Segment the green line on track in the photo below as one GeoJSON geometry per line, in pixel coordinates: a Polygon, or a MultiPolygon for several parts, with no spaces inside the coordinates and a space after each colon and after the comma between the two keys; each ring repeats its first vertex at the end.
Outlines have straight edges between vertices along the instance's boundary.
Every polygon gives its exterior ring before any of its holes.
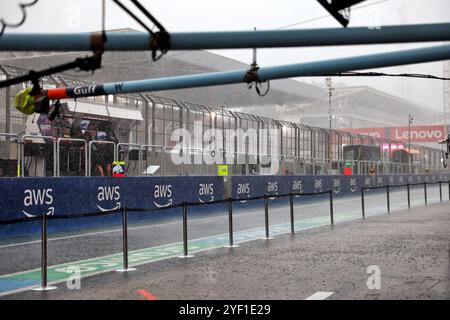
{"type": "MultiPolygon", "coordinates": [[[[52,283],[65,282],[74,272],[67,269],[70,267],[79,267],[82,277],[85,277],[118,269],[122,267],[123,259],[122,253],[117,253],[112,255],[66,263],[48,267],[48,282],[52,283]]],[[[170,244],[130,251],[129,252],[129,266],[136,266],[153,262],[169,258],[175,257],[183,252],[183,246],[181,242],[170,244]]],[[[12,292],[21,291],[32,286],[39,285],[41,274],[41,269],[32,270],[9,274],[0,276],[0,295],[4,295],[12,292]]],[[[207,250],[223,246],[228,244],[228,234],[220,235],[191,240],[188,243],[189,253],[193,253],[207,250]]],[[[330,221],[329,216],[323,216],[312,218],[299,220],[295,221],[295,229],[298,231],[328,225],[330,221]]],[[[253,229],[240,231],[234,233],[234,237],[235,243],[240,243],[255,240],[265,236],[265,229],[261,227],[253,229]]],[[[271,226],[270,231],[272,235],[287,233],[290,231],[290,224],[286,223],[278,225],[271,226]]],[[[353,220],[360,218],[359,214],[350,213],[336,215],[335,222],[341,222],[353,220]]]]}

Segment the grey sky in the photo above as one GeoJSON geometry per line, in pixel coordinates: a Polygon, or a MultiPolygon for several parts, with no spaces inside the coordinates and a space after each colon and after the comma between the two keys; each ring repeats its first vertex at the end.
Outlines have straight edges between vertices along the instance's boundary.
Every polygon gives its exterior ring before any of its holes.
{"type": "MultiPolygon", "coordinates": [[[[277,1],[235,0],[220,1],[200,0],[140,0],[156,16],[169,31],[245,30],[258,29],[274,29],[313,18],[327,16],[327,12],[314,0],[281,0],[277,1]]],[[[75,32],[100,30],[101,0],[40,0],[35,6],[28,9],[28,16],[25,24],[17,29],[7,29],[6,32],[75,32]]],[[[352,12],[350,26],[446,22],[450,22],[450,0],[389,0],[385,1],[369,0],[360,5],[375,4],[352,12]]],[[[383,45],[282,49],[267,49],[258,51],[258,63],[263,66],[310,61],[422,46],[428,46],[433,44],[408,44],[406,45],[383,45]]],[[[368,85],[439,110],[443,109],[443,81],[413,79],[375,78],[336,78],[335,82],[351,85],[368,85]]],[[[106,25],[107,29],[128,28],[143,30],[111,1],[107,0],[107,20],[106,25]]],[[[442,75],[444,65],[440,62],[409,66],[382,69],[389,72],[409,72],[442,75]]],[[[331,16],[296,25],[290,28],[310,28],[341,27],[331,16]]],[[[17,0],[1,0],[0,5],[1,16],[13,20],[20,16],[20,12],[15,8],[17,0]]],[[[213,52],[247,63],[251,63],[251,50],[221,50],[213,52]]],[[[324,80],[320,78],[299,78],[298,80],[322,85],[324,80]]]]}

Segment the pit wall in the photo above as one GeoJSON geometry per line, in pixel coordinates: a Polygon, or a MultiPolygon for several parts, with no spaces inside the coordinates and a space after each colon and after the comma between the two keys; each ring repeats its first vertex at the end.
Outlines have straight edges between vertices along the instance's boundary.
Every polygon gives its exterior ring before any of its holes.
{"type": "MultiPolygon", "coordinates": [[[[170,208],[184,203],[206,203],[226,199],[224,178],[215,176],[189,177],[133,177],[115,178],[93,177],[29,178],[0,178],[0,222],[18,219],[26,219],[44,214],[56,216],[74,216],[87,213],[103,213],[99,216],[67,219],[49,219],[49,233],[58,233],[74,230],[100,228],[121,223],[120,213],[107,215],[108,211],[123,208],[161,209],[160,211],[129,213],[130,221],[138,223],[145,220],[158,220],[181,217],[181,208],[170,208]]],[[[450,181],[450,174],[434,174],[436,175],[345,176],[234,176],[228,180],[230,184],[231,196],[235,199],[245,200],[249,198],[267,195],[272,196],[293,193],[316,193],[332,189],[335,197],[358,196],[361,187],[379,186],[442,181],[450,181]]],[[[40,231],[40,220],[14,224],[0,225],[0,239],[38,235],[40,231]]],[[[226,204],[194,206],[189,211],[191,215],[201,216],[226,211],[226,204]]],[[[238,207],[253,207],[260,206],[259,201],[239,201],[234,203],[238,207]]],[[[274,205],[287,205],[287,201],[280,199],[274,205]]],[[[314,201],[314,197],[308,197],[308,201],[314,201]]]]}

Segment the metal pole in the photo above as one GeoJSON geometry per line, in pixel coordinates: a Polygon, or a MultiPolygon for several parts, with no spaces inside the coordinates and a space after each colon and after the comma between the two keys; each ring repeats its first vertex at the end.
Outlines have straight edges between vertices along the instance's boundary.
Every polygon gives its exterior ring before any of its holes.
{"type": "Polygon", "coordinates": [[[389,215],[390,211],[390,197],[389,186],[388,184],[386,188],[387,204],[387,212],[389,215]]]}
{"type": "Polygon", "coordinates": [[[440,199],[440,203],[444,202],[443,201],[442,194],[442,183],[443,182],[439,181],[439,187],[440,199]]]}
{"type": "Polygon", "coordinates": [[[239,245],[235,245],[233,239],[233,203],[232,198],[229,198],[228,200],[228,204],[229,222],[229,244],[224,247],[229,248],[237,248],[238,246],[239,245]]]}
{"type": "MultiPolygon", "coordinates": [[[[375,54],[295,64],[259,68],[256,75],[260,81],[305,76],[320,76],[327,74],[356,70],[377,68],[435,61],[450,59],[450,44],[438,46],[375,54]]],[[[63,88],[49,88],[46,95],[53,100],[57,99],[76,98],[87,96],[91,96],[132,93],[150,91],[157,91],[211,86],[240,83],[244,83],[249,69],[209,73],[130,81],[100,84],[83,88],[83,91],[79,87],[63,88]]]]}
{"type": "Polygon", "coordinates": [[[334,225],[334,216],[333,199],[333,192],[331,189],[329,193],[330,207],[330,217],[331,225],[334,225]]]}
{"type": "Polygon", "coordinates": [[[425,204],[426,206],[428,202],[427,199],[427,184],[428,183],[424,182],[424,198],[425,204]]]}
{"type": "Polygon", "coordinates": [[[326,80],[326,84],[328,88],[328,108],[329,124],[328,145],[328,160],[330,173],[331,173],[332,167],[331,161],[332,159],[332,90],[333,92],[332,83],[332,78],[327,76],[326,80]]]}
{"type": "Polygon", "coordinates": [[[407,195],[408,209],[412,208],[411,207],[410,198],[410,185],[411,184],[407,183],[407,195]]]}
{"type": "Polygon", "coordinates": [[[188,207],[186,203],[183,203],[182,207],[183,215],[183,255],[181,256],[177,256],[180,258],[189,258],[193,257],[193,255],[189,255],[188,252],[188,236],[187,231],[188,233],[187,226],[187,215],[188,207]]]}
{"type": "Polygon", "coordinates": [[[41,286],[36,288],[31,289],[34,291],[47,291],[57,289],[57,287],[55,286],[48,286],[47,283],[47,234],[48,222],[48,218],[46,213],[45,212],[42,216],[41,233],[41,286]]]}
{"type": "MultiPolygon", "coordinates": [[[[10,133],[11,129],[11,87],[7,86],[5,90],[5,131],[6,133],[10,133]]],[[[10,75],[7,73],[5,73],[6,79],[10,79],[10,75]]],[[[9,158],[10,149],[8,149],[8,156],[9,158]]]]}
{"type": "Polygon", "coordinates": [[[270,237],[269,230],[269,198],[266,194],[264,197],[264,198],[265,224],[265,238],[262,239],[267,240],[273,239],[274,238],[270,237]]]}
{"type": "Polygon", "coordinates": [[[408,174],[410,174],[411,158],[411,124],[413,119],[410,113],[408,116],[408,163],[409,165],[408,170],[408,174]]]}
{"type": "Polygon", "coordinates": [[[125,209],[124,207],[122,215],[123,235],[123,266],[124,270],[127,270],[128,268],[128,244],[127,225],[127,215],[128,215],[126,207],[125,209]]]}
{"type": "Polygon", "coordinates": [[[122,215],[123,243],[123,268],[115,271],[120,272],[125,272],[134,271],[137,269],[133,268],[129,268],[128,265],[128,232],[127,234],[128,228],[128,210],[125,206],[122,211],[122,215]]]}
{"type": "Polygon", "coordinates": [[[450,200],[450,179],[448,182],[448,188],[449,202],[450,200]]]}
{"type": "Polygon", "coordinates": [[[365,207],[364,192],[364,187],[361,187],[361,198],[362,214],[362,219],[365,219],[365,207]]]}
{"type": "Polygon", "coordinates": [[[294,218],[294,196],[292,192],[289,196],[290,212],[291,231],[292,235],[293,234],[295,233],[294,218]]]}
{"type": "MultiPolygon", "coordinates": [[[[436,41],[450,41],[450,24],[446,23],[437,24],[424,24],[393,26],[384,26],[378,29],[372,29],[365,27],[341,28],[333,28],[254,31],[190,32],[170,32],[169,47],[173,50],[238,49],[313,46],[321,46],[388,43],[398,43],[436,41]]],[[[101,35],[97,33],[64,33],[60,34],[38,33],[13,33],[7,32],[0,39],[0,51],[92,51],[98,48],[94,45],[101,35]]],[[[154,41],[150,34],[142,32],[106,32],[108,41],[104,43],[105,51],[125,51],[150,50],[154,41]]]]}

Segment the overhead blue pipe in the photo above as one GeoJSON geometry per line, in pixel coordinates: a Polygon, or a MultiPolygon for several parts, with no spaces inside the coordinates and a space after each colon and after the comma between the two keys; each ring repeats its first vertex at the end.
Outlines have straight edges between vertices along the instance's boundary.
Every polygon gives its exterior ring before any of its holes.
{"type": "MultiPolygon", "coordinates": [[[[394,66],[443,60],[450,59],[450,44],[430,47],[352,57],[343,58],[320,61],[260,68],[257,72],[258,77],[260,81],[285,78],[310,76],[314,76],[326,74],[394,66]]],[[[115,94],[168,90],[210,86],[240,83],[244,82],[248,70],[231,71],[179,76],[121,82],[108,83],[101,85],[94,85],[86,87],[80,87],[48,89],[47,93],[49,98],[53,99],[76,98],[76,97],[115,94]]]]}
{"type": "MultiPolygon", "coordinates": [[[[286,47],[320,46],[397,43],[436,41],[450,41],[450,23],[440,23],[438,24],[428,24],[389,26],[377,28],[360,27],[348,28],[303,29],[297,30],[253,31],[207,32],[198,32],[170,33],[170,44],[169,49],[174,50],[265,48],[286,47]]],[[[0,51],[89,51],[97,49],[101,39],[101,33],[72,33],[68,34],[32,33],[6,33],[0,37],[0,51]]],[[[136,32],[107,32],[107,40],[104,49],[108,51],[125,51],[150,50],[151,37],[148,33],[136,32]]]]}

